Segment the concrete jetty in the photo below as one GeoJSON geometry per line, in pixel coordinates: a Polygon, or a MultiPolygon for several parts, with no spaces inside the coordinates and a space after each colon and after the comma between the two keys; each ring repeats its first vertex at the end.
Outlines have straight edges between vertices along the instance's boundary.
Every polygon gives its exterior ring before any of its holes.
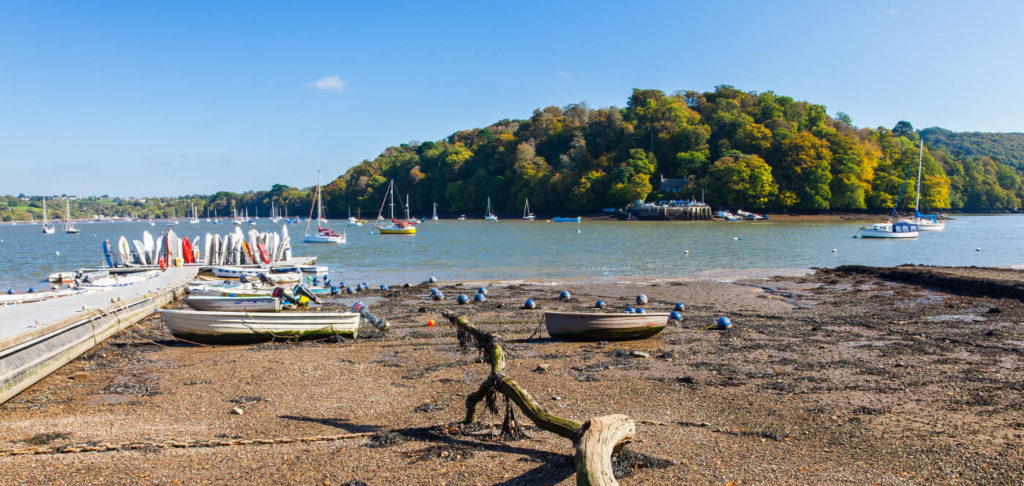
{"type": "Polygon", "coordinates": [[[181,295],[187,282],[196,277],[199,267],[171,267],[159,276],[130,286],[12,306],[0,307],[0,404],[6,401],[114,334],[155,312],[159,307],[181,295]]]}

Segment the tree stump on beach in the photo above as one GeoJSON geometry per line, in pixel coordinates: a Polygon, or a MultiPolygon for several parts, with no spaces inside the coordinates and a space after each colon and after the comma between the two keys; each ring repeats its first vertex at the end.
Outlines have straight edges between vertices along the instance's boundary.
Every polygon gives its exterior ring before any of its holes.
{"type": "Polygon", "coordinates": [[[635,423],[625,415],[617,414],[593,418],[582,424],[570,419],[555,416],[547,411],[511,378],[505,375],[505,353],[497,336],[479,330],[465,319],[446,309],[441,313],[456,327],[460,345],[465,346],[471,343],[480,351],[491,365],[491,373],[476,391],[467,396],[464,423],[469,424],[475,420],[477,406],[484,400],[490,409],[496,411],[495,398],[497,393],[504,395],[508,401],[502,431],[504,435],[515,436],[518,428],[511,403],[515,404],[537,427],[570,440],[575,446],[576,481],[578,485],[609,486],[618,484],[613,473],[611,457],[634,438],[636,431],[635,423]]]}

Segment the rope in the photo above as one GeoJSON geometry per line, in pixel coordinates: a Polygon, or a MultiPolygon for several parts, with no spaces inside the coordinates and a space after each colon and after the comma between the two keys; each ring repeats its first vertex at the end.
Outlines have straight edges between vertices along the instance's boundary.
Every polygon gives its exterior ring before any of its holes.
{"type": "Polygon", "coordinates": [[[129,442],[121,444],[103,443],[85,443],[75,444],[59,447],[46,447],[34,446],[23,448],[6,448],[0,449],[0,456],[59,454],[93,452],[105,452],[128,451],[149,448],[159,448],[163,449],[178,448],[207,448],[233,446],[262,445],[297,443],[331,442],[371,436],[379,432],[364,432],[347,434],[322,436],[288,437],[245,439],[204,440],[193,439],[138,442],[129,442]]]}

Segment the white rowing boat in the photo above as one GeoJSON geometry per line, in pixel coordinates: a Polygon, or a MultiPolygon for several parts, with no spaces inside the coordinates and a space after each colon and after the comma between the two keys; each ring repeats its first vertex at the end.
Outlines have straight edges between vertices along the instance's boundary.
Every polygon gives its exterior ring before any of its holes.
{"type": "Polygon", "coordinates": [[[185,299],[184,303],[193,309],[203,311],[223,311],[228,312],[232,311],[237,312],[241,311],[250,312],[276,312],[281,311],[281,303],[280,299],[270,296],[234,297],[203,295],[192,295],[185,299]]]}
{"type": "Polygon", "coordinates": [[[355,338],[359,324],[359,314],[345,312],[341,313],[273,313],[221,312],[186,310],[161,310],[159,312],[165,325],[173,335],[184,340],[207,343],[247,343],[271,340],[276,338],[295,339],[309,339],[339,336],[355,338]]]}

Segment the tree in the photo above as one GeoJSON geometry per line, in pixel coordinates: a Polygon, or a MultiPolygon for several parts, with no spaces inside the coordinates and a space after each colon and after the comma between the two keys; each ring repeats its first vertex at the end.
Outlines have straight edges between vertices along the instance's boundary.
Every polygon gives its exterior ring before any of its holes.
{"type": "Polygon", "coordinates": [[[907,121],[899,121],[892,130],[893,136],[906,136],[911,133],[913,133],[913,127],[911,123],[907,121]]]}

